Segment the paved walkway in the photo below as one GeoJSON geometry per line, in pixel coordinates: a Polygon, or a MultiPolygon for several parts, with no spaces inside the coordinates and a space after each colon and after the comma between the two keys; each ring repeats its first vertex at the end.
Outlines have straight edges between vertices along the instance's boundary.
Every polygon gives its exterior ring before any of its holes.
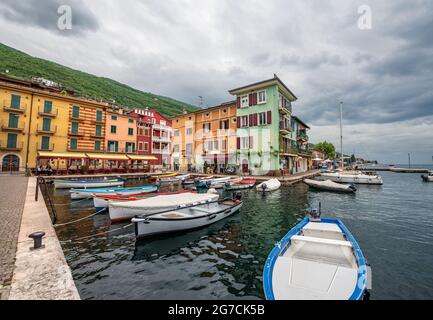
{"type": "Polygon", "coordinates": [[[14,268],[15,258],[22,215],[27,191],[28,178],[20,175],[0,175],[0,300],[8,299],[14,268]]]}

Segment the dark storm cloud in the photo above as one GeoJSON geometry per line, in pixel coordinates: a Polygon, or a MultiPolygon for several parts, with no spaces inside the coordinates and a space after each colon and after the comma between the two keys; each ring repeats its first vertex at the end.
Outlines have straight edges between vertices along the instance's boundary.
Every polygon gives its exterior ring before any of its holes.
{"type": "Polygon", "coordinates": [[[78,35],[88,31],[96,31],[99,27],[95,16],[87,7],[82,0],[48,0],[28,1],[2,0],[0,3],[0,16],[5,19],[20,24],[35,27],[39,27],[50,31],[57,32],[61,35],[78,35]],[[63,5],[69,5],[72,10],[72,29],[60,31],[58,28],[58,20],[60,16],[58,13],[58,8],[63,5]]]}

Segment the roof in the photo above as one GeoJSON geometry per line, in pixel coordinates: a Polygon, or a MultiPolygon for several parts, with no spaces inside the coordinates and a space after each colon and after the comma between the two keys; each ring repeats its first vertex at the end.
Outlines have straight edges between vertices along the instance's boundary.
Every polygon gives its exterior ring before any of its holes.
{"type": "Polygon", "coordinates": [[[219,105],[206,108],[200,109],[196,111],[184,114],[171,117],[170,120],[181,117],[185,116],[190,115],[196,114],[204,112],[216,110],[222,108],[227,107],[231,105],[235,105],[236,103],[236,101],[234,100],[232,101],[224,102],[219,105]]]}
{"type": "Polygon", "coordinates": [[[293,119],[298,122],[304,126],[309,129],[311,129],[308,125],[296,116],[292,116],[293,119]]]}
{"type": "Polygon", "coordinates": [[[291,90],[280,80],[276,74],[274,74],[274,77],[270,79],[258,82],[241,87],[235,89],[229,90],[229,94],[235,95],[243,93],[261,88],[267,85],[271,85],[275,84],[279,86],[281,90],[286,92],[285,93],[289,96],[291,96],[293,101],[297,101],[297,98],[291,90]]]}

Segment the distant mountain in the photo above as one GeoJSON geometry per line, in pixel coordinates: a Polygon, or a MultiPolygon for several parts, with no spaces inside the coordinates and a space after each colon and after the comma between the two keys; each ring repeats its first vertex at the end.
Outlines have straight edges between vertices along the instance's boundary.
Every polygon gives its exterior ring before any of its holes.
{"type": "Polygon", "coordinates": [[[56,63],[34,57],[0,43],[0,72],[3,73],[9,69],[9,75],[27,79],[34,77],[41,77],[58,83],[68,89],[74,90],[82,97],[101,99],[110,102],[115,99],[117,105],[133,108],[143,108],[148,107],[159,111],[166,116],[171,116],[180,114],[185,110],[189,112],[197,110],[198,108],[189,104],[181,102],[171,98],[140,91],[118,82],[107,78],[100,77],[66,67],[56,63]]]}

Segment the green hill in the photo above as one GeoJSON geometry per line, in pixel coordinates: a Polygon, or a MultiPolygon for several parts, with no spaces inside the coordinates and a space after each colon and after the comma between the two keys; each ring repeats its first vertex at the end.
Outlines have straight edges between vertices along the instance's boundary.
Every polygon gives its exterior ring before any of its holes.
{"type": "Polygon", "coordinates": [[[99,77],[69,68],[56,63],[34,57],[4,45],[0,43],[0,72],[3,73],[9,69],[9,75],[27,79],[34,77],[41,77],[58,83],[66,88],[76,91],[80,96],[84,97],[100,99],[110,102],[115,100],[117,105],[133,108],[143,108],[148,107],[159,111],[167,116],[171,116],[181,114],[184,109],[189,112],[197,110],[197,107],[178,101],[174,99],[141,91],[107,78],[99,77]]]}

